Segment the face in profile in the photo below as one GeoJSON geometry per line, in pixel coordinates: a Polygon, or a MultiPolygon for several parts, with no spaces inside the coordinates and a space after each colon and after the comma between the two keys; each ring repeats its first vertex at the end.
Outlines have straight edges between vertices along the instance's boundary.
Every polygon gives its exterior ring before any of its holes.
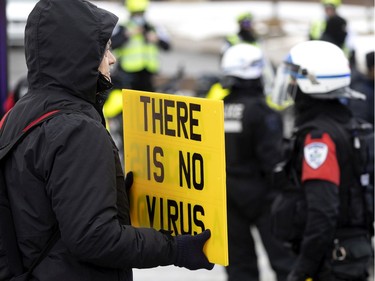
{"type": "Polygon", "coordinates": [[[106,50],[105,50],[103,58],[100,65],[98,69],[100,73],[101,73],[109,79],[110,82],[111,80],[111,76],[110,72],[111,66],[112,65],[116,62],[116,59],[114,55],[112,54],[111,49],[111,41],[109,40],[106,46],[106,50]]]}

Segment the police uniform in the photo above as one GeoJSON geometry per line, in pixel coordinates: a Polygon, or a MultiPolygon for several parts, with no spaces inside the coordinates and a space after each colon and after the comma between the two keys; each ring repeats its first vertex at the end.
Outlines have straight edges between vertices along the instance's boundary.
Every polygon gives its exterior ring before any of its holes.
{"type": "Polygon", "coordinates": [[[275,165],[283,159],[282,142],[282,121],[280,115],[267,106],[261,86],[249,85],[237,85],[231,88],[230,93],[224,97],[224,105],[227,184],[229,256],[229,264],[227,271],[229,281],[244,280],[259,280],[258,264],[254,239],[250,232],[250,226],[256,226],[260,234],[264,246],[267,252],[272,267],[275,271],[279,281],[284,280],[291,269],[293,258],[271,234],[268,217],[269,208],[273,198],[273,188],[271,182],[271,176],[275,165]]]}
{"type": "Polygon", "coordinates": [[[287,281],[301,281],[310,278],[314,280],[366,280],[366,269],[369,256],[369,243],[363,215],[364,210],[361,191],[358,187],[353,171],[353,161],[352,156],[348,151],[349,134],[343,135],[336,127],[341,126],[346,126],[352,116],[349,110],[337,100],[326,101],[328,100],[309,99],[305,97],[308,102],[296,103],[296,128],[313,128],[300,131],[292,158],[292,165],[295,169],[305,195],[306,205],[306,220],[302,240],[294,247],[298,253],[298,259],[287,281]],[[345,249],[337,244],[350,238],[364,259],[359,262],[350,264],[346,256],[351,249],[345,249]],[[343,262],[339,261],[343,257],[343,262]]]}

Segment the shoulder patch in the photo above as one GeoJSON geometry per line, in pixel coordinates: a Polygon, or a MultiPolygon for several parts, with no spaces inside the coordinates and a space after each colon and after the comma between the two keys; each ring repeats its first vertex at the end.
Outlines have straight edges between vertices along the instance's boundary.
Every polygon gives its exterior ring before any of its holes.
{"type": "Polygon", "coordinates": [[[311,134],[307,134],[304,145],[304,156],[302,166],[302,176],[301,181],[303,182],[309,180],[322,180],[331,182],[337,185],[341,184],[340,183],[340,169],[338,163],[336,152],[336,146],[332,139],[327,133],[323,133],[320,138],[313,138],[311,134]]]}
{"type": "Polygon", "coordinates": [[[304,147],[304,158],[306,162],[311,168],[316,169],[318,168],[326,161],[328,153],[328,147],[325,143],[319,142],[312,142],[304,147]]]}

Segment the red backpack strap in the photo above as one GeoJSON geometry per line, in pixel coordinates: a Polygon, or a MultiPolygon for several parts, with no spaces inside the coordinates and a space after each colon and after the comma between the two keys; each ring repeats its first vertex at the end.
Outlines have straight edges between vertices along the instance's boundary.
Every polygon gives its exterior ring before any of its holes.
{"type": "MultiPolygon", "coordinates": [[[[28,133],[34,128],[38,125],[57,115],[65,113],[72,112],[73,111],[56,109],[45,113],[28,124],[22,131],[19,135],[15,137],[12,141],[5,145],[0,148],[0,160],[8,154],[13,147],[23,139],[26,135],[28,133]]],[[[0,122],[0,130],[1,130],[5,122],[10,111],[8,111],[5,116],[4,116],[0,122]]]]}
{"type": "Polygon", "coordinates": [[[10,110],[6,112],[6,113],[2,118],[0,122],[0,130],[1,130],[5,121],[7,117],[10,112],[10,110]]]}
{"type": "MultiPolygon", "coordinates": [[[[48,112],[44,114],[38,118],[28,124],[22,131],[22,132],[26,132],[36,125],[37,125],[42,122],[50,118],[60,112],[62,111],[60,110],[54,110],[49,112],[48,112]]],[[[0,128],[1,130],[1,125],[0,128]]]]}

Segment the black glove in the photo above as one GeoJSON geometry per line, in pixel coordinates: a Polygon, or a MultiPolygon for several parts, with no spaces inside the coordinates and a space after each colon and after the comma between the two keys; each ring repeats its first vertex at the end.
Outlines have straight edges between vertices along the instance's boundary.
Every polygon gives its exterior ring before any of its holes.
{"type": "Polygon", "coordinates": [[[127,173],[125,179],[125,187],[127,191],[129,191],[133,183],[133,172],[131,171],[127,173]]]}
{"type": "Polygon", "coordinates": [[[131,171],[127,173],[125,179],[125,187],[126,193],[128,198],[130,198],[130,194],[129,193],[133,183],[133,172],[131,171]]]}
{"type": "Polygon", "coordinates": [[[181,267],[184,267],[191,270],[195,270],[203,268],[210,270],[214,267],[214,264],[209,262],[203,251],[203,247],[206,241],[210,238],[211,234],[210,230],[206,230],[199,234],[194,236],[190,235],[182,235],[176,236],[177,246],[177,256],[174,265],[181,267]]]}

